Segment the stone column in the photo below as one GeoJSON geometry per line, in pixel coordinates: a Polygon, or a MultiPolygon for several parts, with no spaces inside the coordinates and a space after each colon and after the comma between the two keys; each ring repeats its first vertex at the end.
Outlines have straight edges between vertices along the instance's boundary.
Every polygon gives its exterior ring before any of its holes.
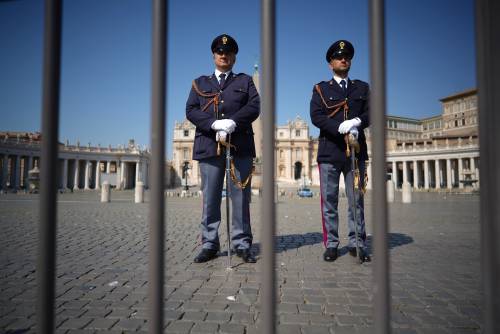
{"type": "Polygon", "coordinates": [[[446,159],[446,188],[451,189],[451,159],[446,159]]]}
{"type": "Polygon", "coordinates": [[[2,170],[2,185],[1,183],[2,189],[6,190],[7,188],[6,183],[7,185],[8,171],[8,156],[6,153],[3,157],[2,170]]]}
{"type": "Polygon", "coordinates": [[[100,189],[100,168],[101,162],[99,161],[96,162],[95,180],[95,188],[96,190],[100,189]]]}
{"type": "Polygon", "coordinates": [[[21,171],[20,160],[20,156],[18,155],[16,155],[15,162],[15,168],[13,169],[14,175],[14,187],[15,189],[19,189],[20,187],[20,175],[21,171]]]}
{"type": "Polygon", "coordinates": [[[480,188],[480,178],[479,165],[478,167],[479,163],[479,158],[477,158],[478,162],[476,165],[476,158],[472,158],[474,159],[475,173],[476,179],[479,181],[476,183],[478,188],[480,188]]]}
{"type": "Polygon", "coordinates": [[[67,188],[68,180],[68,161],[67,159],[63,159],[63,164],[62,181],[62,189],[66,189],[67,188]]]}
{"type": "Polygon", "coordinates": [[[138,162],[140,161],[136,162],[136,166],[135,181],[135,182],[137,186],[137,182],[141,181],[140,177],[142,173],[140,170],[141,166],[140,162],[138,162]]]}
{"type": "Polygon", "coordinates": [[[393,161],[392,164],[393,175],[392,179],[394,183],[394,184],[396,190],[398,186],[398,174],[397,161],[393,161]]]}
{"type": "Polygon", "coordinates": [[[78,190],[79,188],[79,161],[77,158],[75,161],[74,182],[73,190],[78,190]]]}
{"type": "Polygon", "coordinates": [[[413,185],[414,189],[418,189],[419,187],[419,180],[418,165],[418,161],[414,160],[413,163],[413,185]]]}
{"type": "Polygon", "coordinates": [[[424,189],[429,189],[429,167],[428,160],[424,160],[424,189]]]}
{"type": "Polygon", "coordinates": [[[463,177],[463,160],[462,158],[458,158],[458,179],[459,187],[460,189],[464,188],[464,183],[459,181],[462,181],[463,177]]]}
{"type": "MultiPolygon", "coordinates": [[[[477,180],[476,168],[475,163],[475,159],[476,158],[472,157],[470,159],[470,167],[471,173],[472,171],[471,177],[473,180],[477,180]]],[[[473,188],[477,188],[478,184],[477,182],[474,182],[472,185],[473,188]]]]}
{"type": "Polygon", "coordinates": [[[116,181],[117,183],[116,188],[117,190],[121,190],[123,185],[123,177],[122,179],[123,173],[123,167],[124,163],[122,161],[121,163],[121,167],[119,161],[116,161],[116,181]]]}
{"type": "Polygon", "coordinates": [[[84,189],[86,190],[90,190],[89,184],[90,174],[90,161],[88,160],[86,160],[85,165],[85,172],[84,189]]]}
{"type": "Polygon", "coordinates": [[[105,162],[107,163],[106,168],[106,173],[109,174],[110,172],[111,161],[110,161],[105,162]]]}
{"type": "Polygon", "coordinates": [[[435,168],[435,187],[436,189],[440,189],[441,185],[440,170],[439,159],[436,159],[435,162],[434,166],[435,168]]]}
{"type": "Polygon", "coordinates": [[[129,187],[130,185],[128,184],[129,176],[129,170],[128,166],[126,162],[121,162],[121,179],[122,189],[125,189],[129,187]]]}
{"type": "Polygon", "coordinates": [[[403,178],[402,182],[404,186],[405,183],[408,183],[408,179],[407,162],[405,161],[401,162],[403,163],[403,178]]]}

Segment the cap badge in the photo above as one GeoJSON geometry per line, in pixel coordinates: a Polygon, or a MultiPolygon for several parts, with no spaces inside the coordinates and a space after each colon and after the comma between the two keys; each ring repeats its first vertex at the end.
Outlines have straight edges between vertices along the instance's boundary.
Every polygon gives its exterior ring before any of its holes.
{"type": "Polygon", "coordinates": [[[345,44],[342,40],[342,42],[340,42],[339,46],[340,44],[340,49],[343,50],[345,45],[345,44]]]}
{"type": "Polygon", "coordinates": [[[222,39],[222,41],[224,45],[227,44],[228,38],[225,36],[223,36],[222,39]]]}

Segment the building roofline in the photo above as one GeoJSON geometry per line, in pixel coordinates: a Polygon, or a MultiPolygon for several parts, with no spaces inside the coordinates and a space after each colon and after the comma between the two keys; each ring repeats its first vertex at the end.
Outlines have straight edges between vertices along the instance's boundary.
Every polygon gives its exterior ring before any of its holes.
{"type": "Polygon", "coordinates": [[[477,90],[476,88],[472,88],[452,95],[447,96],[439,100],[442,102],[447,102],[455,99],[469,96],[477,94],[477,90]]]}

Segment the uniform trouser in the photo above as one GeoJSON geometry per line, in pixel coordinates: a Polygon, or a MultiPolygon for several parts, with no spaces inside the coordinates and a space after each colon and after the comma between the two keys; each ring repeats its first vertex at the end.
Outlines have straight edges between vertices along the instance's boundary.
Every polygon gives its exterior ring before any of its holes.
{"type": "MultiPolygon", "coordinates": [[[[340,242],[338,232],[340,219],[338,210],[339,184],[340,174],[344,174],[345,185],[348,202],[348,247],[352,248],[356,247],[354,218],[352,206],[354,200],[356,203],[359,248],[365,248],[366,244],[366,236],[364,214],[364,204],[363,195],[360,190],[356,191],[356,199],[354,199],[353,188],[353,177],[351,169],[351,160],[349,159],[343,164],[319,163],[321,202],[321,206],[323,233],[323,240],[325,248],[338,248],[340,242]]],[[[358,165],[360,173],[360,188],[364,179],[365,167],[365,161],[359,161],[358,165]]]]}
{"type": "MultiPolygon", "coordinates": [[[[220,249],[218,230],[221,222],[221,209],[222,191],[225,177],[226,161],[224,153],[219,156],[200,160],[199,163],[201,175],[203,198],[203,212],[202,216],[201,229],[203,248],[216,250],[220,249]]],[[[251,193],[251,181],[243,190],[237,187],[231,179],[229,193],[231,199],[232,223],[231,237],[232,241],[232,247],[235,249],[245,249],[250,248],[253,238],[250,223],[250,218],[249,205],[251,193]]],[[[253,163],[253,157],[234,157],[235,173],[237,179],[242,181],[246,179],[251,172],[253,163]]]]}

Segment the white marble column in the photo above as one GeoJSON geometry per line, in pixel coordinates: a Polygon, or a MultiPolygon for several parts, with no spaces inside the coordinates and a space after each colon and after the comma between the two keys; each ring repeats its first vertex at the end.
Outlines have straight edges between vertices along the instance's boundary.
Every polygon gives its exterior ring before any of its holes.
{"type": "Polygon", "coordinates": [[[428,160],[424,160],[424,167],[423,165],[424,171],[424,189],[429,189],[429,165],[428,160]]]}
{"type": "Polygon", "coordinates": [[[464,183],[459,181],[462,181],[463,177],[463,160],[462,158],[458,158],[458,181],[459,187],[460,189],[464,188],[464,183]]]}
{"type": "Polygon", "coordinates": [[[141,181],[140,178],[142,173],[140,169],[141,167],[141,165],[139,161],[135,163],[137,164],[136,165],[135,182],[137,186],[137,182],[141,181]]]}
{"type": "Polygon", "coordinates": [[[408,177],[407,162],[405,161],[402,162],[403,170],[403,180],[402,184],[408,183],[408,177]]]}
{"type": "Polygon", "coordinates": [[[413,163],[413,187],[414,189],[418,189],[419,185],[419,180],[418,165],[418,161],[414,160],[413,163]]]}
{"type": "Polygon", "coordinates": [[[440,189],[441,185],[440,170],[440,166],[439,159],[436,159],[434,164],[435,170],[435,187],[436,189],[440,189]]]}
{"type": "Polygon", "coordinates": [[[110,172],[111,161],[107,161],[106,164],[106,173],[109,174],[110,172]]]}
{"type": "Polygon", "coordinates": [[[451,180],[452,176],[451,175],[451,159],[446,159],[446,187],[449,189],[451,189],[452,185],[451,180]]]}
{"type": "Polygon", "coordinates": [[[394,161],[392,163],[392,179],[394,183],[395,189],[397,189],[398,185],[398,170],[397,163],[398,162],[394,161]]]}
{"type": "MultiPolygon", "coordinates": [[[[472,157],[470,159],[470,167],[471,173],[472,171],[471,177],[473,180],[477,180],[476,168],[475,163],[475,159],[476,158],[472,157]]],[[[478,184],[479,183],[475,182],[471,184],[473,188],[477,188],[478,184]]]]}
{"type": "Polygon", "coordinates": [[[67,188],[68,180],[68,161],[67,159],[63,159],[63,164],[62,181],[62,189],[66,189],[67,188]]]}
{"type": "MultiPolygon", "coordinates": [[[[474,162],[475,177],[479,181],[476,183],[478,188],[480,188],[480,178],[479,165],[479,161],[476,163],[476,158],[473,158],[474,162]]],[[[479,160],[480,159],[478,157],[477,160],[479,160]]]]}
{"type": "Polygon", "coordinates": [[[2,189],[6,190],[7,188],[6,183],[7,185],[8,171],[8,156],[6,153],[4,156],[3,154],[2,172],[2,189]]]}
{"type": "Polygon", "coordinates": [[[15,168],[13,169],[14,173],[14,187],[15,189],[19,189],[20,187],[20,175],[21,171],[20,160],[20,156],[18,155],[16,155],[15,162],[15,168]]]}
{"type": "Polygon", "coordinates": [[[74,181],[73,189],[75,190],[78,190],[79,188],[79,161],[77,158],[75,161],[74,179],[74,181]]]}
{"type": "Polygon", "coordinates": [[[88,160],[86,160],[85,165],[85,172],[84,189],[86,190],[90,190],[89,184],[90,178],[90,161],[88,160]]]}
{"type": "Polygon", "coordinates": [[[124,189],[123,177],[124,171],[124,162],[121,162],[121,164],[118,160],[116,163],[116,176],[117,184],[116,188],[117,190],[121,190],[123,186],[124,189]]]}
{"type": "Polygon", "coordinates": [[[95,189],[98,190],[100,189],[100,170],[101,162],[99,161],[96,162],[95,179],[95,189]]]}

